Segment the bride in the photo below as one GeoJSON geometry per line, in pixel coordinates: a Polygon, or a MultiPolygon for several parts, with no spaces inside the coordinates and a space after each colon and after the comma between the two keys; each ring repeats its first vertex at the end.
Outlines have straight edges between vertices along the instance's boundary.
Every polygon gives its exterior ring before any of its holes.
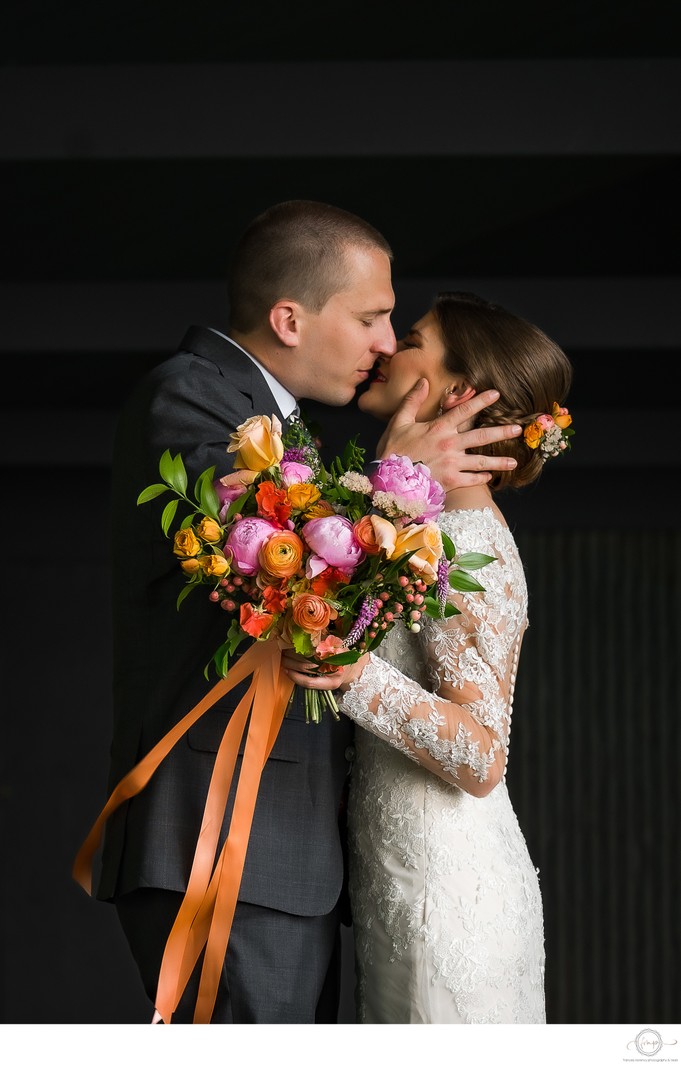
{"type": "Polygon", "coordinates": [[[566,449],[570,417],[563,405],[571,383],[571,365],[562,350],[534,325],[470,293],[439,294],[429,312],[411,329],[393,356],[382,357],[370,387],[359,399],[359,408],[386,422],[419,378],[428,379],[429,396],[416,416],[422,422],[488,388],[498,389],[500,400],[479,415],[477,424],[520,423],[526,427],[522,436],[490,447],[517,459],[516,469],[494,474],[489,484],[452,490],[437,522],[460,552],[481,552],[495,557],[479,574],[485,592],[449,594],[459,613],[444,621],[424,618],[418,637],[396,624],[379,648],[333,674],[310,675],[293,655],[284,663],[298,685],[337,689],[338,708],[358,725],[348,807],[349,881],[356,954],[358,1020],[362,1023],[544,1024],[545,1015],[543,909],[538,877],[505,784],[515,682],[522,639],[527,626],[528,596],[522,562],[512,534],[496,501],[500,490],[525,487],[539,477],[546,459],[566,449]]]}

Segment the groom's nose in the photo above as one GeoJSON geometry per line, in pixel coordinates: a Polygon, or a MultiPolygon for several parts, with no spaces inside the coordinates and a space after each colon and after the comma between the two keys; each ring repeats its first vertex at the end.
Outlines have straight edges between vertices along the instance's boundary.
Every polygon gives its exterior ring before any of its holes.
{"type": "Polygon", "coordinates": [[[389,318],[372,346],[371,350],[381,356],[391,357],[396,351],[396,336],[389,318]]]}

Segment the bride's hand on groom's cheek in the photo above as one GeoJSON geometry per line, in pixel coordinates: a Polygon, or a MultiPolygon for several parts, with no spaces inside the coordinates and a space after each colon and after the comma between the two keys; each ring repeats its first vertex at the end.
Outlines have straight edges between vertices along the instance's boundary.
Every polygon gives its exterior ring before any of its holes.
{"type": "Polygon", "coordinates": [[[382,458],[392,453],[408,455],[413,461],[420,461],[429,467],[432,475],[441,483],[446,491],[487,483],[493,471],[514,469],[516,460],[506,457],[471,454],[467,450],[516,437],[523,431],[521,425],[501,425],[485,428],[471,429],[466,427],[478,413],[499,399],[498,391],[487,390],[462,402],[454,395],[444,397],[442,414],[428,422],[416,422],[416,414],[427,398],[429,383],[423,378],[407,394],[391,419],[378,443],[376,457],[382,458]]]}

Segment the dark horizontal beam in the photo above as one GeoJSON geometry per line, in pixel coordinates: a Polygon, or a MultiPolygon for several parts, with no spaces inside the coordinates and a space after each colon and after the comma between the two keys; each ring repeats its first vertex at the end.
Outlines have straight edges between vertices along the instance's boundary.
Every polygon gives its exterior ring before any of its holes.
{"type": "MultiPolygon", "coordinates": [[[[224,329],[227,316],[225,284],[213,281],[178,282],[44,283],[0,283],[0,302],[4,308],[0,344],[0,353],[53,352],[66,360],[72,352],[167,352],[175,348],[189,324],[202,323],[224,329]]],[[[681,305],[681,276],[603,277],[553,277],[437,276],[415,279],[395,278],[396,308],[394,319],[396,330],[402,331],[424,312],[436,291],[461,289],[478,293],[537,323],[565,347],[611,349],[681,348],[681,328],[678,310],[681,305]]]]}
{"type": "Polygon", "coordinates": [[[681,94],[681,59],[583,59],[479,60],[364,61],[109,65],[105,66],[7,66],[0,74],[0,159],[217,158],[342,157],[504,155],[661,154],[681,151],[678,105],[681,94]]]}

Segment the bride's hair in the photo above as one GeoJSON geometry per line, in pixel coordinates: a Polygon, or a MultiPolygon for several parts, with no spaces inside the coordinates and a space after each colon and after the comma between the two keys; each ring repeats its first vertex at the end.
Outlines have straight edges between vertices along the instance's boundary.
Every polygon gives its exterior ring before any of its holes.
{"type": "MultiPolygon", "coordinates": [[[[551,413],[554,402],[563,406],[572,382],[572,366],[563,350],[534,324],[473,293],[467,292],[441,292],[437,296],[432,308],[440,329],[445,349],[445,365],[450,372],[462,375],[477,393],[493,388],[500,392],[499,400],[479,413],[475,420],[475,428],[506,424],[530,425],[541,414],[551,413]]],[[[491,455],[513,457],[518,463],[513,471],[494,471],[488,486],[493,490],[522,487],[536,480],[542,471],[544,460],[540,449],[530,449],[522,436],[470,450],[491,455]]]]}
{"type": "Polygon", "coordinates": [[[230,327],[247,334],[265,322],[271,308],[281,298],[292,298],[314,313],[319,313],[330,297],[344,288],[349,279],[346,251],[350,248],[380,249],[393,261],[392,249],[383,235],[364,219],[341,208],[315,201],[291,200],[274,205],[255,218],[241,236],[232,260],[229,278],[230,327]]]}

